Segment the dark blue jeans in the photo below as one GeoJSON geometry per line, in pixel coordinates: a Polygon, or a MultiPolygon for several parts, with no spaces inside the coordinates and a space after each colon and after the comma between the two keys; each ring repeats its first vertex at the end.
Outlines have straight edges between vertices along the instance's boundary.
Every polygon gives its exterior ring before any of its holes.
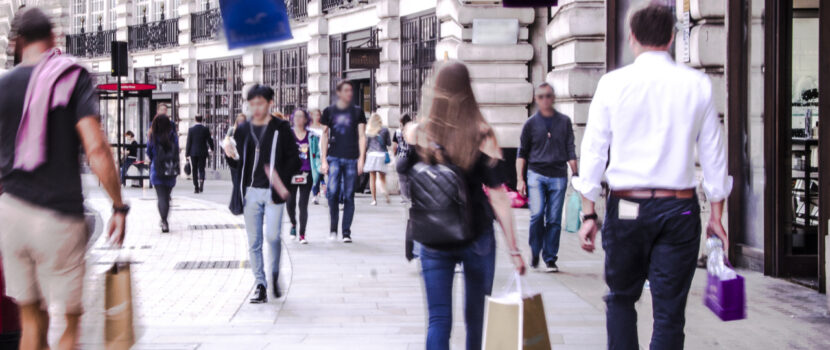
{"type": "Polygon", "coordinates": [[[532,257],[537,258],[541,252],[544,261],[549,264],[556,263],[560,242],[562,211],[568,182],[567,178],[554,178],[541,175],[532,171],[528,171],[527,180],[530,209],[531,213],[529,235],[529,244],[531,248],[532,257]]]}
{"type": "Polygon", "coordinates": [[[351,233],[351,227],[355,210],[354,196],[357,173],[357,159],[351,159],[332,157],[328,157],[329,171],[329,175],[327,191],[327,196],[330,214],[330,232],[337,232],[339,219],[339,202],[344,204],[342,228],[342,233],[343,237],[350,237],[351,233]]]}
{"type": "Polygon", "coordinates": [[[640,207],[636,220],[620,218],[620,199],[612,196],[608,200],[606,220],[602,230],[602,244],[605,251],[605,279],[610,290],[605,299],[607,306],[608,349],[639,349],[635,303],[641,297],[644,281],[648,279],[653,302],[653,331],[650,349],[682,349],[684,344],[685,307],[698,256],[701,231],[700,208],[696,197],[688,199],[665,198],[653,199],[623,199],[640,207]]]}
{"type": "Polygon", "coordinates": [[[136,161],[136,159],[127,157],[122,164],[121,171],[121,179],[122,185],[126,185],[126,176],[129,169],[136,161]]]}
{"type": "Polygon", "coordinates": [[[463,265],[465,297],[465,320],[467,332],[466,343],[468,350],[481,349],[485,301],[485,297],[491,294],[495,268],[495,238],[492,230],[483,234],[474,241],[463,247],[447,250],[434,249],[423,246],[420,257],[428,307],[429,321],[426,345],[426,350],[449,350],[450,336],[452,325],[452,311],[453,285],[456,264],[463,265]]]}

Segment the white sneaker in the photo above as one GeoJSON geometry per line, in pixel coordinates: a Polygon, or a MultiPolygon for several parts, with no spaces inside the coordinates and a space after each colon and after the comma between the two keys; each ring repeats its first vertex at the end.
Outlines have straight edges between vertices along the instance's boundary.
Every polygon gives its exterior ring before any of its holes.
{"type": "Polygon", "coordinates": [[[352,239],[348,236],[343,238],[343,243],[352,243],[352,239]]]}
{"type": "Polygon", "coordinates": [[[308,244],[308,241],[304,238],[306,237],[301,237],[299,241],[299,243],[304,245],[308,244]]]}
{"type": "Polygon", "coordinates": [[[312,201],[313,204],[315,205],[319,205],[319,201],[317,197],[315,196],[312,201]]]}
{"type": "Polygon", "coordinates": [[[372,206],[377,206],[377,202],[378,201],[374,200],[369,204],[372,206]]]}
{"type": "Polygon", "coordinates": [[[329,237],[331,241],[332,240],[336,240],[337,238],[337,232],[331,232],[329,237]]]}

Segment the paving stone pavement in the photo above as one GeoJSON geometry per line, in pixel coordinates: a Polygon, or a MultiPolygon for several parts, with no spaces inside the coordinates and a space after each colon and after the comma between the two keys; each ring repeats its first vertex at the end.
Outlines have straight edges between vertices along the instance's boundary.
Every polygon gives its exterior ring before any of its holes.
{"type": "MultiPolygon", "coordinates": [[[[140,339],[136,349],[423,349],[427,313],[417,261],[409,264],[403,257],[404,208],[394,197],[391,205],[368,206],[370,198],[358,196],[352,245],[327,240],[328,216],[325,205],[311,205],[308,233],[309,245],[300,245],[287,237],[288,226],[286,217],[281,281],[287,296],[260,306],[246,303],[254,280],[248,268],[227,269],[176,270],[175,265],[184,261],[247,261],[247,245],[241,218],[230,215],[226,209],[229,183],[208,181],[206,193],[194,195],[190,184],[182,180],[174,192],[171,218],[172,234],[160,234],[153,190],[126,190],[134,209],[129,218],[127,247],[134,264],[135,303],[140,339]],[[225,225],[229,228],[195,230],[191,225],[225,225]]],[[[687,308],[686,349],[811,349],[830,348],[830,325],[825,296],[799,286],[750,271],[739,271],[747,278],[748,320],[723,323],[701,304],[706,271],[697,270],[687,308]]],[[[575,234],[562,233],[559,274],[530,273],[527,279],[530,286],[543,294],[549,330],[554,349],[602,349],[606,347],[603,294],[607,291],[602,279],[602,251],[592,254],[581,251],[575,234]]],[[[118,253],[105,249],[104,238],[98,237],[90,250],[82,349],[102,349],[103,272],[118,253]]],[[[464,349],[461,278],[456,281],[452,349],[464,349]]],[[[513,274],[502,237],[497,234],[499,248],[494,293],[499,293],[513,274]]],[[[640,316],[639,333],[642,348],[647,348],[651,325],[651,299],[647,289],[637,307],[640,316]]],[[[105,221],[110,204],[99,190],[90,182],[87,205],[99,211],[105,221]]],[[[528,210],[515,210],[521,242],[527,241],[528,210]]],[[[60,321],[56,319],[51,338],[58,336],[60,321]]]]}

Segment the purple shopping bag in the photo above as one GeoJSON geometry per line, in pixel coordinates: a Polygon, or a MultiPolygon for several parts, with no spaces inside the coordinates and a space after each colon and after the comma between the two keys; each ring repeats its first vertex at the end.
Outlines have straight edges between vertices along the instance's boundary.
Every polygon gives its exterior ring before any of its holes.
{"type": "Polygon", "coordinates": [[[741,320],[746,318],[746,306],[745,281],[743,277],[738,274],[736,278],[729,280],[722,280],[716,275],[708,274],[707,284],[703,299],[704,304],[718,316],[723,321],[741,320]]]}

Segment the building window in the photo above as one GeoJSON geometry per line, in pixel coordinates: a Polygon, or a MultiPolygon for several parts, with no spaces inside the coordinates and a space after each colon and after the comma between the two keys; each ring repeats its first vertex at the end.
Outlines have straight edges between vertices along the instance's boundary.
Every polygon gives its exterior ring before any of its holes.
{"type": "Polygon", "coordinates": [[[201,7],[202,11],[206,11],[212,9],[218,8],[218,1],[216,0],[200,0],[201,7]]]}
{"type": "MultiPolygon", "coordinates": [[[[242,75],[243,69],[241,57],[233,57],[224,59],[198,62],[198,113],[205,118],[205,124],[210,130],[216,144],[220,144],[236,115],[242,112],[242,96],[243,84],[242,75]]],[[[214,169],[223,169],[228,167],[220,152],[215,152],[208,160],[208,166],[214,169]]]]}
{"type": "Polygon", "coordinates": [[[88,0],[72,0],[72,29],[74,33],[80,33],[85,31],[86,27],[86,20],[87,15],[86,2],[88,0]]]}
{"type": "Polygon", "coordinates": [[[439,28],[437,16],[433,13],[425,15],[402,18],[401,59],[401,113],[417,113],[420,107],[421,93],[421,88],[431,73],[436,56],[435,50],[439,37],[439,28]]]}
{"type": "Polygon", "coordinates": [[[117,0],[109,0],[109,7],[108,11],[109,15],[109,29],[117,29],[117,15],[116,10],[117,4],[117,0]]]}
{"type": "Polygon", "coordinates": [[[263,83],[274,88],[276,92],[275,101],[275,108],[280,112],[290,115],[295,109],[299,108],[303,109],[307,108],[307,47],[304,45],[295,47],[279,49],[264,52],[264,72],[263,83]]]}

